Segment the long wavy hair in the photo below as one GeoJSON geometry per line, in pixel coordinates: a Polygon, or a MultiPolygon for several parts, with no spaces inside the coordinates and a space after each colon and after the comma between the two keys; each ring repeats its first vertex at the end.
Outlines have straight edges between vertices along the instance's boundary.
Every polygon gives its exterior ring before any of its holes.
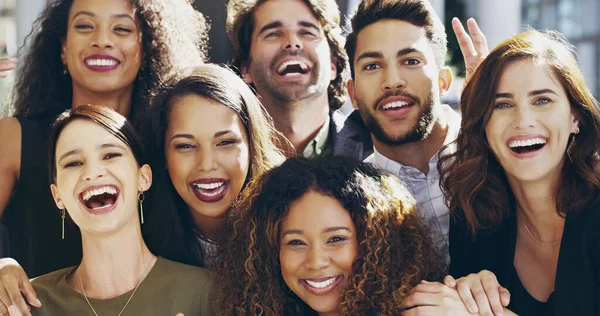
{"type": "MultiPolygon", "coordinates": [[[[141,22],[143,60],[137,77],[131,102],[131,111],[129,117],[135,124],[143,114],[148,103],[148,96],[164,81],[173,74],[173,70],[204,62],[208,30],[208,26],[202,14],[194,10],[188,0],[130,0],[141,22]]],[[[24,117],[39,115],[54,116],[67,109],[72,107],[72,81],[70,75],[63,74],[63,65],[61,59],[61,41],[66,39],[69,13],[73,0],[55,0],[50,3],[35,21],[33,29],[25,41],[27,45],[26,55],[22,57],[16,78],[12,104],[14,115],[24,117]]]]}
{"type": "Polygon", "coordinates": [[[203,265],[202,253],[198,247],[196,232],[197,228],[187,205],[177,193],[169,177],[166,167],[165,134],[168,128],[170,111],[173,105],[178,99],[188,95],[195,95],[215,101],[233,110],[239,115],[248,136],[250,151],[250,164],[247,182],[284,161],[284,157],[275,144],[286,139],[274,129],[271,119],[247,84],[231,70],[214,64],[205,64],[174,77],[164,85],[152,104],[148,119],[149,146],[155,154],[151,159],[154,172],[154,183],[149,202],[156,211],[149,215],[148,223],[143,226],[146,239],[150,250],[174,261],[201,266],[203,265]]]}
{"type": "MultiPolygon", "coordinates": [[[[328,87],[328,96],[330,109],[335,110],[340,108],[347,102],[347,96],[346,83],[349,78],[349,69],[348,58],[344,49],[345,38],[342,33],[340,14],[338,6],[335,0],[303,0],[304,2],[322,26],[330,48],[331,54],[331,61],[336,66],[337,74],[328,87]]],[[[250,60],[250,47],[254,24],[254,12],[257,8],[269,0],[229,0],[227,7],[227,11],[226,28],[233,45],[233,59],[232,64],[239,69],[250,60]]]]}
{"type": "Polygon", "coordinates": [[[416,210],[416,202],[407,189],[395,176],[385,174],[371,165],[342,157],[323,157],[314,159],[291,158],[251,183],[243,194],[239,205],[230,213],[217,263],[218,292],[217,307],[219,315],[317,315],[312,309],[292,292],[283,279],[279,258],[281,221],[288,215],[289,205],[311,190],[327,195],[341,202],[350,215],[355,226],[359,247],[359,253],[353,264],[353,274],[342,298],[341,315],[389,315],[398,313],[410,290],[422,280],[439,280],[445,274],[445,266],[430,238],[428,230],[416,210]]]}
{"type": "MultiPolygon", "coordinates": [[[[533,60],[536,64],[545,66],[555,77],[566,92],[571,108],[579,122],[580,132],[573,145],[570,160],[566,153],[556,194],[556,207],[561,216],[581,210],[599,197],[595,192],[600,186],[600,172],[598,154],[600,147],[600,118],[597,102],[585,85],[583,76],[572,51],[572,47],[563,36],[556,32],[541,32],[531,29],[517,35],[503,42],[493,50],[477,69],[466,85],[461,98],[461,108],[462,116],[461,131],[456,141],[446,146],[456,146],[454,153],[441,157],[438,164],[441,176],[441,184],[447,204],[451,210],[461,210],[474,236],[479,229],[497,229],[516,202],[503,169],[491,150],[487,141],[485,129],[494,109],[494,103],[500,79],[504,71],[510,64],[520,60],[533,60]]],[[[572,135],[569,144],[574,141],[572,135]]]]}

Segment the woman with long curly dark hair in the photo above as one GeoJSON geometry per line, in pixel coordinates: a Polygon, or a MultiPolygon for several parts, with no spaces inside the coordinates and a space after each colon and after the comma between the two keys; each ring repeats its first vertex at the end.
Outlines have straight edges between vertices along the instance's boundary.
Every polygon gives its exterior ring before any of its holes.
{"type": "Polygon", "coordinates": [[[584,78],[569,44],[560,33],[529,30],[505,41],[493,50],[480,65],[466,85],[461,98],[462,122],[455,153],[440,159],[443,191],[453,215],[450,233],[451,275],[461,277],[482,271],[511,292],[508,310],[529,315],[597,315],[599,311],[600,234],[598,228],[600,224],[600,114],[597,102],[585,85],[584,78]]]}
{"type": "MultiPolygon", "coordinates": [[[[18,70],[13,103],[15,117],[0,120],[0,212],[4,227],[1,256],[15,258],[31,277],[78,263],[81,257],[81,242],[78,230],[73,225],[67,228],[64,241],[58,232],[62,218],[51,199],[47,174],[48,135],[52,119],[63,110],[83,104],[95,103],[112,108],[140,126],[149,97],[160,84],[180,68],[203,62],[207,28],[203,16],[194,10],[188,0],[111,1],[91,0],[58,0],[50,3],[37,19],[24,57],[18,70]]],[[[4,260],[2,273],[13,267],[4,260]]],[[[23,274],[19,274],[14,283],[27,277],[23,274]]],[[[21,310],[27,311],[25,304],[20,303],[21,310]]],[[[0,306],[0,313],[5,313],[4,306],[0,306]]]]}
{"type": "Polygon", "coordinates": [[[384,315],[399,314],[409,291],[423,280],[440,280],[445,272],[445,267],[430,238],[426,227],[417,213],[414,199],[403,184],[394,176],[388,175],[368,164],[339,157],[310,159],[292,158],[265,174],[246,189],[236,211],[232,212],[226,227],[227,236],[217,261],[217,272],[219,288],[218,315],[309,315],[327,312],[337,312],[343,315],[384,315]]]}

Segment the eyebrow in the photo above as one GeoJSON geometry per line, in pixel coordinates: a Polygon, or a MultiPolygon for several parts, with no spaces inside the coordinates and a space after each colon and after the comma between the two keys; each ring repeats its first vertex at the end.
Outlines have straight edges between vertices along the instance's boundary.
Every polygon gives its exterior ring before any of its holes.
{"type": "MultiPolygon", "coordinates": [[[[274,21],[262,27],[258,33],[258,35],[259,35],[271,29],[277,28],[282,26],[283,25],[281,21],[274,21]]],[[[311,22],[305,21],[299,21],[298,24],[302,27],[310,28],[320,32],[321,30],[317,25],[311,22]]]]}
{"type": "MultiPolygon", "coordinates": [[[[70,156],[78,154],[82,152],[82,150],[80,149],[75,149],[70,151],[69,151],[61,155],[58,160],[59,163],[66,158],[70,156]]],[[[123,150],[126,151],[126,149],[123,145],[115,143],[106,143],[99,146],[100,149],[113,148],[118,148],[123,150]]]]}
{"type": "MultiPolygon", "coordinates": [[[[558,94],[554,91],[550,89],[541,89],[537,90],[534,90],[529,92],[528,95],[529,97],[541,94],[548,93],[553,94],[558,96],[558,94]]],[[[496,94],[495,98],[512,98],[514,97],[513,94],[509,93],[499,93],[497,94],[496,94]]]]}
{"type": "MultiPolygon", "coordinates": [[[[191,139],[195,139],[195,137],[191,134],[175,134],[170,138],[170,142],[171,141],[177,138],[191,139]]],[[[215,133],[214,136],[215,138],[229,133],[233,133],[233,131],[229,130],[223,130],[225,131],[220,131],[215,133]]]]}
{"type": "MultiPolygon", "coordinates": [[[[357,62],[362,59],[369,58],[375,58],[373,59],[383,58],[383,53],[379,51],[370,51],[362,53],[357,59],[357,62]]],[[[400,50],[399,50],[396,55],[396,59],[397,58],[413,53],[421,53],[420,51],[414,48],[405,48],[400,50]]]]}
{"type": "MultiPolygon", "coordinates": [[[[351,229],[347,227],[343,226],[337,226],[333,227],[330,227],[326,228],[321,232],[326,233],[328,233],[342,230],[344,231],[351,232],[351,229]]],[[[286,235],[291,234],[303,235],[305,231],[296,229],[294,230],[289,230],[282,234],[282,237],[286,235]]]]}
{"type": "MultiPolygon", "coordinates": [[[[110,17],[114,19],[125,18],[129,19],[133,21],[135,20],[130,16],[131,15],[124,13],[120,13],[122,14],[114,14],[110,16],[110,17]]],[[[97,17],[97,15],[92,12],[88,11],[80,11],[74,15],[73,18],[74,20],[77,16],[81,15],[84,15],[92,17],[97,17]]]]}

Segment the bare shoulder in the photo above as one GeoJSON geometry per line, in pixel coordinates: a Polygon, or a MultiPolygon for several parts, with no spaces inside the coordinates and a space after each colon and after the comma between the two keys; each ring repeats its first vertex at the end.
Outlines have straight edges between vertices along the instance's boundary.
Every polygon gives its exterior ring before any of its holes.
{"type": "Polygon", "coordinates": [[[0,168],[4,177],[8,171],[12,171],[18,179],[18,175],[20,167],[21,145],[21,126],[18,120],[12,116],[8,118],[0,119],[0,168]]]}

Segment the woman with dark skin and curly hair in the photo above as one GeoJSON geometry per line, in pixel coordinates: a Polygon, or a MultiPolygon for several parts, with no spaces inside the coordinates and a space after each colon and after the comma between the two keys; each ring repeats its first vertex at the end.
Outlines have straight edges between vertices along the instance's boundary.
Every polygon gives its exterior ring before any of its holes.
{"type": "Polygon", "coordinates": [[[291,158],[249,185],[237,209],[228,219],[227,236],[217,261],[217,272],[219,288],[218,315],[311,315],[330,313],[345,315],[389,315],[399,313],[409,290],[423,280],[440,280],[445,272],[445,267],[430,239],[427,229],[416,212],[414,199],[403,184],[394,176],[385,174],[368,164],[339,157],[315,158],[291,158]]]}
{"type": "MultiPolygon", "coordinates": [[[[14,92],[13,108],[16,116],[0,120],[0,213],[5,228],[0,256],[15,258],[31,277],[76,264],[81,258],[81,242],[79,232],[75,226],[67,227],[64,241],[59,232],[61,218],[48,190],[47,166],[48,136],[52,118],[64,110],[82,104],[94,103],[110,107],[139,125],[149,98],[158,85],[180,68],[202,63],[207,26],[201,14],[195,11],[188,0],[165,1],[161,0],[59,0],[51,3],[39,16],[30,39],[27,54],[21,60],[14,92]]],[[[9,274],[0,287],[16,285],[27,278],[12,259],[1,259],[2,275],[9,274]]],[[[3,302],[17,304],[24,313],[28,310],[19,294],[2,290],[0,296],[3,302]]],[[[0,305],[0,313],[6,313],[4,305],[0,305]]]]}

